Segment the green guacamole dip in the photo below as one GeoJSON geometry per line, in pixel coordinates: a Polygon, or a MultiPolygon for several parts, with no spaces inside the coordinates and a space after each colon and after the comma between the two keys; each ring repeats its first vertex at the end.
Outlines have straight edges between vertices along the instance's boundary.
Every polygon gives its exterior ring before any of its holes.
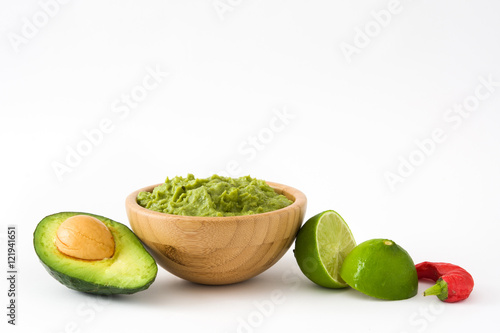
{"type": "Polygon", "coordinates": [[[277,210],[293,203],[283,195],[278,194],[262,180],[253,179],[249,176],[237,178],[232,178],[215,175],[206,179],[197,179],[190,173],[186,178],[178,177],[171,179],[167,178],[165,183],[154,188],[152,192],[140,192],[137,197],[138,204],[148,209],[169,214],[193,216],[233,216],[257,214],[277,210]]]}

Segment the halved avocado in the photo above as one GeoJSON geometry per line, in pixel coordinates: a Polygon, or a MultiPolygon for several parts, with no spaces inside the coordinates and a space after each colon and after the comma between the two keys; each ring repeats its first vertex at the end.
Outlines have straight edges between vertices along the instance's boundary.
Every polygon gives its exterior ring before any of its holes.
{"type": "Polygon", "coordinates": [[[61,283],[69,288],[88,293],[105,295],[116,294],[130,294],[147,289],[155,280],[158,268],[154,259],[146,250],[138,238],[127,226],[104,217],[92,214],[75,212],[62,212],[45,217],[40,221],[34,233],[34,248],[43,265],[52,276],[61,283]],[[60,225],[67,219],[76,215],[88,215],[98,219],[105,224],[112,233],[115,243],[115,250],[112,257],[101,260],[84,260],[71,257],[60,252],[55,244],[56,233],[60,225]]]}

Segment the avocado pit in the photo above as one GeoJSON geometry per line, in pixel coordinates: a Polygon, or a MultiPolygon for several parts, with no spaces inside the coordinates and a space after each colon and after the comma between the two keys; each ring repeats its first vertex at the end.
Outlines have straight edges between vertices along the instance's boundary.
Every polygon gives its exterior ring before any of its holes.
{"type": "Polygon", "coordinates": [[[115,248],[115,244],[113,236],[108,227],[102,222],[96,218],[86,215],[75,215],[65,220],[58,228],[55,239],[55,245],[60,252],[66,255],[77,259],[90,260],[102,260],[107,258],[111,258],[114,254],[115,248]]]}

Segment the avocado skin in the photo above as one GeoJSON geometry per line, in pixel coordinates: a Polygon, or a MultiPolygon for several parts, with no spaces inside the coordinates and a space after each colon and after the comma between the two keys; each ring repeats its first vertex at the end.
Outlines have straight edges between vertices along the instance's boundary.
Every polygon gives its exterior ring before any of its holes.
{"type": "Polygon", "coordinates": [[[62,284],[71,289],[82,292],[87,293],[99,295],[131,294],[148,289],[151,284],[155,281],[156,276],[147,284],[140,288],[130,289],[120,288],[91,283],[59,272],[53,269],[47,265],[42,261],[40,261],[47,271],[53,277],[62,284]]]}
{"type": "MultiPolygon", "coordinates": [[[[62,284],[71,289],[89,294],[102,295],[133,294],[148,289],[151,284],[155,281],[157,273],[157,266],[155,272],[151,279],[140,287],[132,288],[121,288],[111,285],[107,285],[94,283],[66,274],[55,269],[45,262],[44,261],[36,245],[36,239],[37,231],[46,219],[55,218],[60,214],[81,215],[87,215],[92,216],[102,221],[107,225],[106,221],[111,221],[120,227],[128,230],[127,236],[135,238],[141,246],[143,251],[147,252],[139,239],[126,225],[109,219],[105,217],[93,214],[80,212],[62,212],[60,213],[52,214],[45,217],[37,226],[34,232],[33,242],[36,254],[39,258],[41,263],[50,275],[62,284]]],[[[149,254],[149,256],[154,263],[154,260],[149,254]]]]}

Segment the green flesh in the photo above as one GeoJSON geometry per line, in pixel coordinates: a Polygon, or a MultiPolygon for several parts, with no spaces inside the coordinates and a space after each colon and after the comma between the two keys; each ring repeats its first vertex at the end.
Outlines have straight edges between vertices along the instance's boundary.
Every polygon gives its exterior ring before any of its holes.
{"type": "Polygon", "coordinates": [[[347,255],[356,245],[354,238],[348,226],[339,214],[332,210],[328,210],[318,214],[310,218],[299,231],[295,244],[294,255],[301,270],[307,278],[319,285],[328,288],[343,288],[348,286],[340,276],[339,271],[343,261],[347,255]]]}
{"type": "Polygon", "coordinates": [[[124,225],[101,216],[91,214],[74,212],[62,212],[45,217],[38,225],[34,233],[34,245],[36,253],[47,270],[54,278],[69,288],[88,293],[108,295],[113,294],[131,294],[148,288],[153,282],[157,273],[157,267],[156,263],[137,237],[129,228],[124,225]],[[115,253],[111,258],[100,260],[82,260],[65,255],[58,250],[55,244],[56,233],[60,225],[68,218],[75,215],[88,215],[97,218],[107,226],[113,235],[115,243],[115,253]]]}
{"type": "Polygon", "coordinates": [[[186,178],[178,177],[171,179],[166,179],[165,183],[158,186],[151,192],[140,192],[137,197],[138,204],[148,209],[169,214],[192,216],[231,216],[248,215],[269,212],[289,206],[292,202],[283,195],[277,194],[265,181],[252,178],[249,176],[237,178],[222,177],[217,175],[204,179],[197,179],[191,173],[186,178]]]}
{"type": "Polygon", "coordinates": [[[331,277],[344,286],[347,286],[340,276],[340,268],[345,258],[356,245],[354,238],[349,228],[342,218],[336,212],[331,212],[324,215],[322,221],[318,226],[316,235],[318,244],[318,250],[322,262],[331,277]]]}

